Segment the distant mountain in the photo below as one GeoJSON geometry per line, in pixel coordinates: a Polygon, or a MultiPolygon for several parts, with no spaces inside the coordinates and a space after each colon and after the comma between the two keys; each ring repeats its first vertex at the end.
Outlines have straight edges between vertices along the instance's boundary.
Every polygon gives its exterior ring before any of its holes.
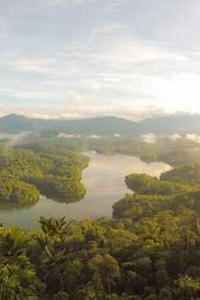
{"type": "Polygon", "coordinates": [[[53,120],[33,119],[18,115],[12,114],[0,118],[0,130],[8,132],[30,131],[51,130],[66,131],[74,133],[85,134],[116,134],[114,133],[125,134],[135,133],[139,134],[152,133],[162,134],[185,133],[200,133],[200,115],[174,115],[159,117],[148,119],[138,122],[134,122],[126,119],[115,117],[100,117],[84,119],[76,119],[72,120],[70,119],[60,120],[62,119],[53,120]]]}
{"type": "Polygon", "coordinates": [[[24,131],[29,131],[31,126],[31,120],[25,117],[20,115],[11,114],[0,118],[0,130],[3,131],[9,131],[13,132],[24,131]]]}
{"type": "Polygon", "coordinates": [[[69,119],[67,120],[59,119],[55,120],[51,119],[47,120],[41,119],[33,119],[22,116],[12,114],[0,118],[0,130],[10,132],[29,131],[52,130],[68,131],[73,133],[86,134],[116,134],[114,133],[125,134],[131,133],[134,131],[134,127],[137,126],[134,122],[122,118],[112,117],[102,117],[83,119],[79,119],[73,120],[69,119]]]}
{"type": "Polygon", "coordinates": [[[138,123],[138,129],[140,132],[147,133],[151,133],[149,132],[160,134],[170,134],[177,133],[181,134],[188,133],[199,133],[200,135],[200,115],[191,115],[183,114],[181,115],[177,114],[173,114],[175,115],[171,115],[159,117],[155,117],[150,119],[146,119],[138,123]]]}

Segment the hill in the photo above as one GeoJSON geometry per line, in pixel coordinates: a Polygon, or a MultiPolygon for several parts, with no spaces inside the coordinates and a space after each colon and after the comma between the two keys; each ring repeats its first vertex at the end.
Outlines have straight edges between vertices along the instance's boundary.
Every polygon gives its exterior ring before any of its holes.
{"type": "Polygon", "coordinates": [[[84,119],[48,119],[48,120],[28,118],[20,115],[11,114],[0,118],[0,131],[15,132],[24,131],[57,130],[61,131],[66,130],[73,133],[86,134],[113,134],[117,133],[122,134],[129,134],[133,133],[140,134],[148,133],[165,134],[170,134],[177,133],[181,134],[188,133],[200,133],[200,115],[178,115],[176,114],[168,116],[156,117],[143,120],[139,122],[135,122],[125,119],[111,116],[105,117],[99,117],[84,119]]]}
{"type": "Polygon", "coordinates": [[[124,134],[133,133],[135,128],[137,125],[133,122],[122,118],[112,117],[102,117],[83,119],[77,119],[73,120],[69,119],[56,119],[58,120],[51,119],[47,120],[39,119],[33,119],[18,115],[12,114],[0,118],[0,131],[6,131],[11,132],[45,130],[67,130],[73,133],[86,134],[113,134],[117,133],[124,134]]]}

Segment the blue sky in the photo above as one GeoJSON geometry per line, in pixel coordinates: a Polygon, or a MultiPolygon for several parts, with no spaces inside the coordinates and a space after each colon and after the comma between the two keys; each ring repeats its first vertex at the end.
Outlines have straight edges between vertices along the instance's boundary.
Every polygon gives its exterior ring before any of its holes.
{"type": "Polygon", "coordinates": [[[0,0],[0,114],[17,113],[46,118],[69,117],[84,117],[100,115],[113,115],[136,119],[166,113],[183,112],[200,113],[200,0],[194,0],[79,0],[0,0]]]}

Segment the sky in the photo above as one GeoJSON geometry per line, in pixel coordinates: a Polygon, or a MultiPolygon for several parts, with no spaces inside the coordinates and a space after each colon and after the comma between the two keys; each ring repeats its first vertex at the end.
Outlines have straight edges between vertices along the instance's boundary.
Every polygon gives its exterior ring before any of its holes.
{"type": "Polygon", "coordinates": [[[0,0],[0,115],[11,113],[16,113],[34,117],[49,118],[77,118],[107,115],[112,115],[129,118],[133,120],[170,113],[200,113],[200,0],[46,0],[0,0]]]}

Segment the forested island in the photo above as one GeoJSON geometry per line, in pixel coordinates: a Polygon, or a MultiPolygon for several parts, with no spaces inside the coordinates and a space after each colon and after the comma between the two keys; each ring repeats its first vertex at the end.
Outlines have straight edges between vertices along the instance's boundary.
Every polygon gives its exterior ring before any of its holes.
{"type": "Polygon", "coordinates": [[[41,148],[35,149],[30,146],[28,147],[9,148],[5,146],[0,150],[0,204],[9,203],[22,206],[27,205],[31,205],[37,202],[40,194],[44,195],[57,201],[66,202],[66,203],[80,200],[85,194],[85,189],[81,181],[81,175],[82,171],[88,164],[88,158],[76,151],[72,151],[57,147],[50,147],[46,145],[45,148],[41,148]]]}

